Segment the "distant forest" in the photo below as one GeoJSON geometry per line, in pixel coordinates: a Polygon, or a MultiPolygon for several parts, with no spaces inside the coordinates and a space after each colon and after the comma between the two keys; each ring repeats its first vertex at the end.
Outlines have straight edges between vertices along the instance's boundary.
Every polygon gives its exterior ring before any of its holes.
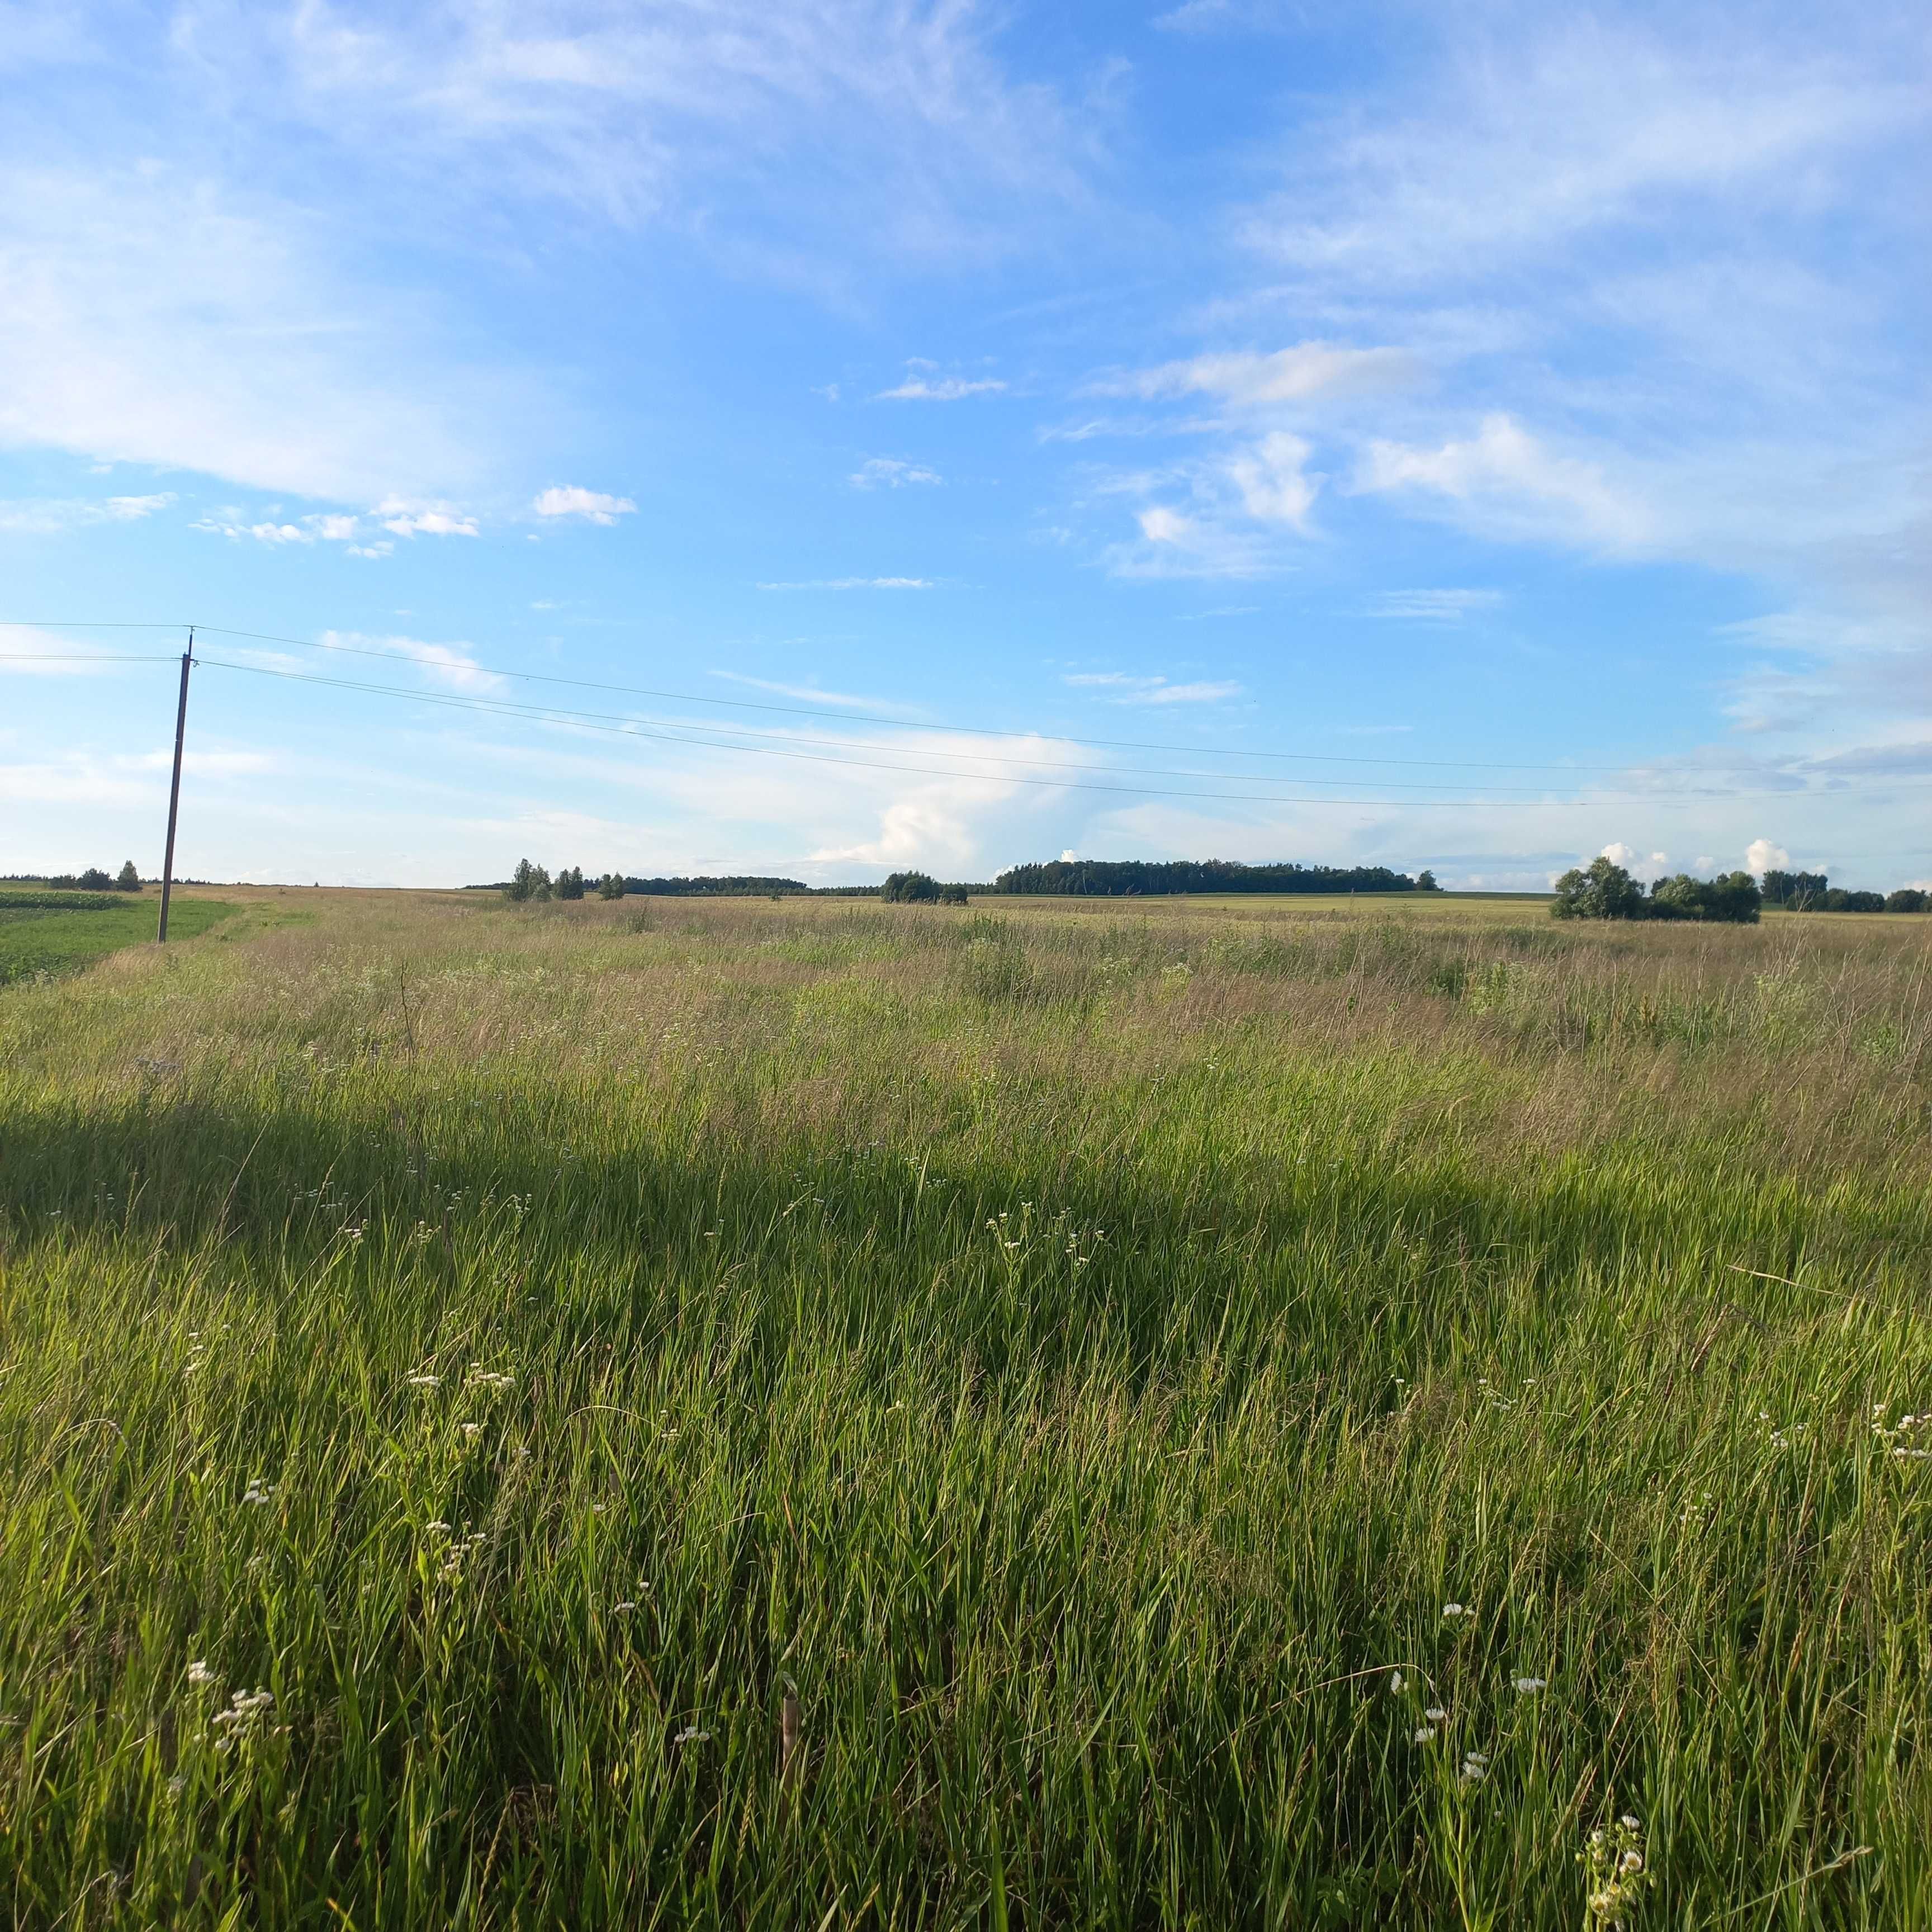
{"type": "Polygon", "coordinates": [[[1437,890],[1432,874],[1426,871],[1417,878],[1379,866],[1337,868],[1290,862],[1253,866],[1222,860],[1154,862],[1076,860],[1022,865],[999,874],[993,890],[1000,893],[1113,896],[1184,894],[1401,892],[1437,890]]]}

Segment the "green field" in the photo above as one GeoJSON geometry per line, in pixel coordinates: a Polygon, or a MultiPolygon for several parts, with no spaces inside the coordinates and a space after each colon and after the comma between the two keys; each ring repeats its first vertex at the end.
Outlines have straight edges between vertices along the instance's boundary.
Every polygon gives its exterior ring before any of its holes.
{"type": "MultiPolygon", "coordinates": [[[[40,975],[68,973],[109,952],[154,940],[159,898],[110,893],[55,892],[0,886],[0,985],[40,975]]],[[[177,897],[170,906],[170,939],[191,939],[236,910],[230,903],[184,897],[177,897]]]]}
{"type": "Polygon", "coordinates": [[[326,893],[275,901],[314,914],[0,994],[0,1882],[16,1926],[399,1927],[1928,1927],[1932,1917],[1932,921],[1817,916],[1746,928],[1562,926],[1520,903],[1019,904],[954,911],[824,902],[653,901],[512,908],[459,896],[326,893]],[[1641,1858],[1593,1912],[1585,1852],[1641,1858]]]}

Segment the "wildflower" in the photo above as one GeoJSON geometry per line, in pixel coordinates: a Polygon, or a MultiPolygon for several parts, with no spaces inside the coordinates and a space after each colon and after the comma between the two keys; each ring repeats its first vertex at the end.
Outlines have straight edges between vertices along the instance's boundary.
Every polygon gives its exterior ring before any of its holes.
{"type": "Polygon", "coordinates": [[[1435,1740],[1438,1734],[1436,1727],[1425,1725],[1417,1728],[1413,1735],[1413,1741],[1418,1744],[1425,1744],[1435,1740]]]}
{"type": "Polygon", "coordinates": [[[1446,1720],[1448,1714],[1445,1708],[1432,1705],[1424,1712],[1424,1717],[1431,1724],[1439,1724],[1446,1720]]]}
{"type": "Polygon", "coordinates": [[[179,1797],[185,1789],[186,1780],[184,1775],[177,1774],[169,1778],[166,1787],[170,1797],[179,1797]]]}
{"type": "Polygon", "coordinates": [[[1546,1680],[1534,1676],[1519,1676],[1514,1680],[1514,1688],[1519,1695],[1526,1696],[1534,1695],[1546,1688],[1546,1680]]]}
{"type": "Polygon", "coordinates": [[[1626,1814],[1622,1816],[1619,1821],[1628,1830],[1635,1831],[1641,1828],[1640,1820],[1634,1814],[1626,1814]]]}
{"type": "Polygon", "coordinates": [[[1482,1753],[1470,1752],[1463,1757],[1460,1770],[1460,1780],[1466,1785],[1480,1783],[1487,1776],[1487,1760],[1482,1753]]]}
{"type": "Polygon", "coordinates": [[[407,1379],[408,1386],[423,1389],[434,1389],[440,1386],[441,1376],[433,1373],[424,1372],[410,1376],[407,1379]]]}
{"type": "Polygon", "coordinates": [[[259,1478],[254,1478],[250,1483],[242,1500],[244,1506],[265,1507],[272,1502],[273,1489],[259,1478]]]}
{"type": "Polygon", "coordinates": [[[466,1438],[473,1440],[482,1432],[482,1424],[473,1422],[466,1422],[460,1425],[461,1432],[466,1438]]]}
{"type": "Polygon", "coordinates": [[[1442,1614],[1444,1618],[1456,1619],[1472,1613],[1464,1605],[1458,1602],[1451,1601],[1444,1604],[1442,1614]]]}
{"type": "Polygon", "coordinates": [[[633,1600],[626,1600],[616,1602],[612,1606],[614,1613],[626,1613],[635,1611],[639,1606],[638,1602],[633,1600]]]}
{"type": "Polygon", "coordinates": [[[446,1522],[440,1520],[434,1520],[426,1523],[423,1526],[424,1534],[447,1535],[449,1532],[450,1526],[446,1522]]]}
{"type": "Polygon", "coordinates": [[[1391,1672],[1388,1687],[1390,1695],[1399,1695],[1405,1687],[1405,1680],[1400,1669],[1391,1672]]]}
{"type": "Polygon", "coordinates": [[[215,1682],[215,1676],[204,1660],[196,1660],[188,1664],[187,1676],[190,1684],[198,1687],[204,1687],[215,1682]]]}
{"type": "Polygon", "coordinates": [[[688,1725],[676,1734],[672,1742],[680,1746],[710,1741],[711,1732],[700,1730],[693,1725],[688,1725]]]}

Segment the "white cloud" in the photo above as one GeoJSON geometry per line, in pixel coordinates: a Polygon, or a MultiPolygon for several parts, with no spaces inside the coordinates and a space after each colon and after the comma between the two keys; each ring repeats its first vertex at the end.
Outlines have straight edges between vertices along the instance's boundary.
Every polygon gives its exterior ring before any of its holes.
{"type": "Polygon", "coordinates": [[[1220,396],[1236,406],[1249,407],[1307,400],[1318,395],[1386,390],[1414,382],[1419,371],[1415,358],[1404,350],[1388,347],[1358,349],[1314,340],[1276,351],[1210,353],[1096,381],[1088,386],[1090,394],[1156,398],[1197,393],[1220,396]]]}
{"type": "Polygon", "coordinates": [[[382,526],[399,537],[418,535],[478,536],[480,532],[476,519],[447,502],[415,502],[393,495],[379,503],[372,514],[381,521],[382,526]]]}
{"type": "Polygon", "coordinates": [[[1603,848],[1600,855],[1631,873],[1647,877],[1660,876],[1668,872],[1669,860],[1663,851],[1652,851],[1647,856],[1640,850],[1619,840],[1603,848]]]}
{"type": "Polygon", "coordinates": [[[389,653],[410,659],[426,670],[433,682],[460,692],[485,692],[503,688],[505,680],[477,664],[470,645],[433,643],[401,635],[379,635],[325,631],[320,642],[346,652],[365,651],[389,653]]]}
{"type": "Polygon", "coordinates": [[[140,496],[121,496],[99,499],[21,499],[0,501],[0,530],[23,534],[54,535],[83,528],[140,520],[172,505],[177,500],[173,492],[140,496]]]}
{"type": "Polygon", "coordinates": [[[1062,681],[1071,687],[1102,689],[1112,693],[1114,702],[1142,705],[1219,703],[1240,695],[1244,688],[1237,682],[1226,680],[1172,683],[1162,675],[1144,676],[1112,672],[1066,674],[1062,681]]]}
{"type": "Polygon", "coordinates": [[[1286,523],[1300,530],[1313,502],[1318,485],[1305,473],[1305,466],[1312,452],[1310,446],[1304,439],[1282,430],[1269,434],[1258,446],[1229,461],[1228,473],[1240,492],[1246,513],[1258,520],[1286,523]]]}
{"type": "Polygon", "coordinates": [[[1143,536],[1150,543],[1172,544],[1185,543],[1196,529],[1193,520],[1167,506],[1154,506],[1139,512],[1137,519],[1143,536]]]}
{"type": "Polygon", "coordinates": [[[554,486],[542,491],[531,506],[536,514],[544,518],[576,517],[602,526],[612,526],[620,515],[634,513],[637,506],[633,500],[575,486],[554,486]]]}
{"type": "Polygon", "coordinates": [[[1368,606],[1368,614],[1382,618],[1437,623],[1458,623],[1472,614],[1493,609],[1502,602],[1502,593],[1491,589],[1437,588],[1390,591],[1379,594],[1368,606]]]}
{"type": "Polygon", "coordinates": [[[934,587],[936,580],[915,577],[852,577],[832,579],[788,581],[761,581],[755,586],[761,590],[843,590],[865,589],[896,590],[926,590],[934,587]]]}
{"type": "Polygon", "coordinates": [[[1768,870],[1789,868],[1792,861],[1788,850],[1762,836],[1752,840],[1744,854],[1744,868],[1755,875],[1761,875],[1768,870]]]}
{"type": "Polygon", "coordinates": [[[713,677],[741,686],[796,699],[813,704],[852,710],[905,712],[919,710],[900,700],[858,693],[828,691],[815,686],[769,680],[730,671],[713,670],[710,674],[713,677]]]}
{"type": "Polygon", "coordinates": [[[875,400],[919,400],[952,401],[976,395],[1002,393],[1008,388],[1004,381],[992,379],[969,380],[952,376],[932,382],[922,376],[912,376],[894,388],[880,392],[875,400]]]}
{"type": "Polygon", "coordinates": [[[1551,453],[1504,412],[1485,416],[1475,436],[1431,448],[1381,440],[1370,441],[1358,468],[1353,488],[1364,493],[1423,493],[1448,499],[1478,523],[1502,535],[1556,536],[1614,547],[1635,547],[1650,535],[1650,521],[1642,509],[1610,488],[1598,464],[1551,453]]]}
{"type": "Polygon", "coordinates": [[[848,480],[854,488],[867,489],[883,486],[896,489],[908,486],[940,484],[944,479],[933,470],[896,458],[874,458],[867,459],[848,480]]]}
{"type": "Polygon", "coordinates": [[[498,373],[488,410],[476,376],[448,358],[422,355],[429,320],[392,295],[362,287],[341,256],[341,228],[254,188],[236,188],[158,161],[128,167],[56,166],[38,160],[0,164],[0,446],[64,449],[94,458],[191,470],[314,499],[356,501],[400,488],[446,488],[473,474],[484,459],[477,424],[501,425],[523,412],[528,386],[498,373]]]}

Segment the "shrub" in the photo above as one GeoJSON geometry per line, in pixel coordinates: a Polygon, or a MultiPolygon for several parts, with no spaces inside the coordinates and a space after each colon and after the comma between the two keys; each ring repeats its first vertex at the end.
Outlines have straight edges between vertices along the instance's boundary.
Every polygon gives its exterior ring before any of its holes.
{"type": "Polygon", "coordinates": [[[894,873],[887,878],[880,889],[880,899],[889,903],[937,903],[943,896],[939,883],[925,872],[915,870],[894,873]]]}
{"type": "Polygon", "coordinates": [[[108,874],[101,868],[90,867],[83,871],[78,877],[76,884],[80,889],[92,891],[104,891],[111,890],[113,882],[108,874]]]}
{"type": "Polygon", "coordinates": [[[965,905],[970,902],[968,889],[964,884],[948,884],[940,889],[940,902],[945,904],[965,905]]]}

